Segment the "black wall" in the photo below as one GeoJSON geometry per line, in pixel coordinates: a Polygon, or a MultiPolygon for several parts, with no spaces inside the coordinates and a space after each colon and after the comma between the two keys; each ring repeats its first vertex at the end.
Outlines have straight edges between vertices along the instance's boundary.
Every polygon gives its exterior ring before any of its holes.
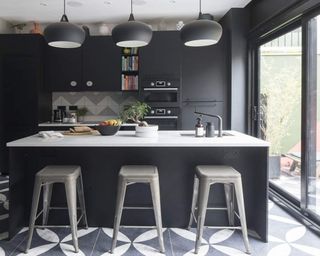
{"type": "Polygon", "coordinates": [[[228,88],[228,101],[227,99],[228,107],[228,122],[230,125],[230,129],[242,132],[247,132],[247,126],[246,124],[248,107],[247,106],[247,58],[248,54],[247,37],[250,25],[250,13],[248,9],[233,8],[220,20],[220,22],[224,30],[223,40],[224,48],[224,54],[226,58],[226,67],[225,65],[226,73],[226,88],[228,88]]]}
{"type": "Polygon", "coordinates": [[[251,29],[252,29],[266,21],[289,7],[300,2],[305,2],[302,0],[255,0],[250,3],[247,7],[251,14],[251,20],[250,25],[251,29]]]}

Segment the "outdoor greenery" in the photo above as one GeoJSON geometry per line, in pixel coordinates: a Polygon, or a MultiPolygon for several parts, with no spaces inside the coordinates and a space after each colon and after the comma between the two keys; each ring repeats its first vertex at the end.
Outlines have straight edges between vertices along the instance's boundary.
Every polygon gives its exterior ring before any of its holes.
{"type": "Polygon", "coordinates": [[[120,116],[122,121],[124,122],[131,121],[140,125],[148,126],[147,122],[143,121],[142,120],[146,114],[147,114],[150,109],[150,106],[144,102],[136,101],[136,102],[130,105],[124,107],[123,111],[121,111],[120,116]]]}
{"type": "Polygon", "coordinates": [[[261,120],[260,127],[264,138],[271,143],[270,152],[271,154],[276,155],[287,152],[289,149],[300,141],[300,127],[301,121],[300,117],[301,87],[301,56],[297,55],[285,56],[262,56],[261,57],[261,94],[260,92],[261,102],[260,110],[261,116],[261,120]],[[290,137],[294,138],[291,144],[286,142],[290,137]],[[296,134],[291,134],[293,132],[296,134]]]}

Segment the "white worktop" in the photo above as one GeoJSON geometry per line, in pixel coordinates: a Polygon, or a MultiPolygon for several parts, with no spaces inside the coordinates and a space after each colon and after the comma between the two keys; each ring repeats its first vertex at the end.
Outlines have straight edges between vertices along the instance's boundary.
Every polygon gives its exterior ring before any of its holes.
{"type": "Polygon", "coordinates": [[[209,138],[204,137],[198,138],[194,136],[194,131],[158,131],[158,138],[144,138],[136,137],[134,131],[119,131],[116,135],[112,136],[91,135],[71,136],[65,136],[62,138],[53,138],[47,139],[41,138],[36,135],[31,136],[7,143],[7,147],[268,147],[270,143],[235,131],[225,131],[223,132],[230,135],[228,136],[209,138]]]}
{"type": "MultiPolygon", "coordinates": [[[[86,122],[74,123],[66,123],[52,122],[48,122],[40,123],[39,122],[38,127],[64,127],[81,126],[95,126],[99,125],[100,122],[94,121],[91,122],[87,121],[86,122]]],[[[123,126],[137,126],[137,124],[133,123],[124,123],[120,125],[123,126]]]]}

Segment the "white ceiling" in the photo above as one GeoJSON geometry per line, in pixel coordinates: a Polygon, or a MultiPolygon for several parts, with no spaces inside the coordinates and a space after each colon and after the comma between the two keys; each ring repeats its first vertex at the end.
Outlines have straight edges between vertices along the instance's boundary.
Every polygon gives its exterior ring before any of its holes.
{"type": "MultiPolygon", "coordinates": [[[[67,4],[67,16],[71,22],[80,23],[95,23],[99,22],[112,23],[117,23],[127,20],[130,12],[130,0],[66,0],[67,4]]],[[[13,22],[27,22],[31,21],[44,22],[54,22],[59,20],[63,11],[63,0],[0,0],[0,18],[13,22]]],[[[156,21],[166,19],[187,21],[197,17],[199,10],[199,0],[133,0],[134,4],[134,15],[137,20],[152,21],[156,21]]],[[[231,8],[237,7],[240,8],[244,7],[252,0],[202,0],[202,13],[212,13],[218,20],[231,8]]]]}

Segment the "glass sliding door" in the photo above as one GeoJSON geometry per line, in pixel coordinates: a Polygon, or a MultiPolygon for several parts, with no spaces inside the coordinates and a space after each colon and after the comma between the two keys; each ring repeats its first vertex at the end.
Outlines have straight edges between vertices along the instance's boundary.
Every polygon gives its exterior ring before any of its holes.
{"type": "Polygon", "coordinates": [[[308,39],[309,70],[307,70],[309,77],[309,82],[310,98],[309,96],[310,104],[309,114],[310,116],[310,132],[310,136],[308,148],[308,159],[310,160],[307,178],[307,209],[320,216],[320,15],[313,18],[308,21],[309,41],[308,39]]]}
{"type": "Polygon", "coordinates": [[[269,180],[271,184],[297,200],[300,201],[301,195],[301,97],[302,88],[301,83],[302,79],[301,75],[302,61],[302,29],[300,27],[279,36],[264,44],[259,47],[259,97],[259,131],[260,137],[271,143],[269,161],[269,180]]]}

